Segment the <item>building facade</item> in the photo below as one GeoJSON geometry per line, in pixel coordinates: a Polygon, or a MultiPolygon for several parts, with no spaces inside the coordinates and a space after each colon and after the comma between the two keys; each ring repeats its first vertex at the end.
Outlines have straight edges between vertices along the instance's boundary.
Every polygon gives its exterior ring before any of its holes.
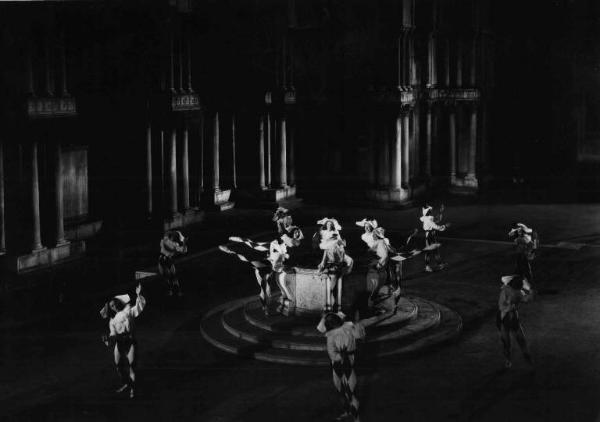
{"type": "Polygon", "coordinates": [[[194,1],[190,0],[74,1],[0,4],[3,97],[0,102],[0,251],[4,266],[19,272],[37,268],[84,254],[87,241],[100,233],[160,230],[201,222],[206,211],[226,210],[234,206],[270,206],[299,197],[308,200],[395,206],[440,193],[474,194],[516,183],[551,183],[545,168],[549,162],[554,183],[573,177],[595,190],[598,158],[596,75],[600,56],[593,41],[598,32],[598,8],[592,1],[498,2],[491,0],[380,0],[194,1]],[[548,11],[549,21],[539,22],[538,10],[548,11]]]}

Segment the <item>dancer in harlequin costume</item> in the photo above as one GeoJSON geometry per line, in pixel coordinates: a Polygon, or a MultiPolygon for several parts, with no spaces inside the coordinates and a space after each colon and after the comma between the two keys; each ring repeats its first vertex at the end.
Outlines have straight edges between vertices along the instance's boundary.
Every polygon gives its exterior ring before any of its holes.
{"type": "Polygon", "coordinates": [[[500,278],[503,284],[501,289],[498,302],[497,327],[500,332],[505,360],[505,367],[509,369],[512,365],[511,356],[511,335],[513,335],[520,347],[526,361],[533,366],[533,361],[529,350],[527,344],[522,326],[519,318],[518,309],[519,304],[529,302],[533,298],[531,287],[528,280],[519,275],[511,275],[500,278]]]}
{"type": "Polygon", "coordinates": [[[444,209],[442,204],[440,208],[440,215],[436,218],[434,217],[432,212],[433,210],[431,206],[427,205],[422,209],[422,217],[420,218],[425,232],[425,247],[422,252],[425,252],[425,272],[433,272],[432,263],[431,261],[433,256],[438,269],[442,269],[447,265],[441,262],[441,258],[439,250],[440,245],[437,239],[437,233],[446,230],[446,228],[450,226],[449,224],[441,225],[442,215],[444,209]]]}
{"type": "Polygon", "coordinates": [[[255,260],[250,259],[244,255],[233,251],[224,245],[219,246],[220,250],[226,253],[236,255],[241,261],[248,262],[253,268],[260,290],[259,296],[263,310],[268,316],[268,304],[271,294],[269,281],[274,275],[282,293],[282,303],[285,307],[292,299],[291,293],[285,284],[285,268],[284,263],[289,256],[287,252],[287,247],[282,239],[277,239],[269,243],[269,247],[266,247],[267,243],[254,241],[233,236],[228,239],[232,241],[245,244],[254,250],[264,253],[267,255],[255,260]]]}
{"type": "Polygon", "coordinates": [[[395,312],[400,298],[401,292],[402,265],[403,261],[412,257],[420,253],[420,251],[415,249],[408,249],[411,244],[411,240],[416,231],[409,236],[403,248],[400,250],[395,249],[385,235],[385,231],[381,226],[372,231],[375,241],[370,251],[375,255],[369,264],[369,272],[367,273],[368,287],[371,291],[370,300],[370,308],[374,309],[376,313],[395,312]]]}
{"type": "Polygon", "coordinates": [[[285,261],[289,259],[288,249],[283,239],[278,239],[271,242],[269,250],[269,255],[267,259],[271,262],[272,270],[271,274],[275,277],[281,292],[280,307],[278,308],[278,312],[282,312],[289,307],[290,303],[293,301],[293,297],[285,282],[286,270],[285,261]]]}
{"type": "Polygon", "coordinates": [[[345,317],[343,313],[340,312],[336,313],[325,313],[316,329],[324,333],[327,339],[327,350],[331,363],[333,382],[336,389],[341,396],[344,404],[344,413],[337,418],[338,421],[351,417],[354,422],[359,422],[359,402],[355,392],[357,384],[357,378],[354,369],[355,355],[357,351],[357,342],[365,338],[367,324],[364,322],[359,322],[353,323],[344,321],[345,317]]]}
{"type": "Polygon", "coordinates": [[[296,226],[291,225],[286,227],[280,238],[284,241],[284,242],[288,248],[292,248],[300,246],[301,242],[304,238],[303,233],[300,228],[296,226]]]}
{"type": "Polygon", "coordinates": [[[273,216],[273,220],[276,224],[279,235],[285,233],[287,227],[292,225],[292,219],[288,209],[282,207],[278,207],[273,216]]]}
{"type": "Polygon", "coordinates": [[[414,238],[418,233],[418,229],[415,228],[412,233],[408,236],[401,249],[395,249],[396,254],[390,258],[391,261],[389,266],[393,273],[392,279],[395,280],[397,290],[401,289],[401,282],[403,278],[403,262],[407,259],[411,258],[421,253],[421,250],[416,248],[414,238]]]}
{"type": "Polygon", "coordinates": [[[327,276],[328,287],[327,288],[328,294],[326,302],[326,310],[332,310],[335,304],[340,309],[341,307],[342,277],[351,273],[354,263],[353,259],[345,253],[346,242],[341,237],[339,233],[341,227],[336,219],[330,219],[326,218],[317,222],[323,226],[320,231],[321,241],[318,246],[323,252],[322,258],[318,268],[319,272],[327,276]],[[336,299],[334,293],[337,286],[338,294],[336,299]]]}
{"type": "Polygon", "coordinates": [[[180,231],[174,230],[169,230],[164,235],[160,243],[160,253],[158,261],[158,270],[160,275],[166,280],[168,288],[168,293],[169,297],[173,294],[173,290],[176,289],[179,296],[182,295],[181,287],[177,276],[173,258],[178,255],[187,253],[186,239],[180,231]]]}
{"type": "Polygon", "coordinates": [[[134,320],[143,310],[146,304],[146,300],[141,293],[142,287],[139,283],[136,289],[137,296],[135,305],[131,307],[129,295],[124,295],[116,296],[106,303],[100,312],[103,319],[109,318],[109,334],[103,336],[103,341],[107,347],[114,347],[114,361],[117,371],[121,377],[123,384],[117,391],[119,393],[129,389],[129,394],[132,399],[135,394],[135,389],[136,373],[135,375],[137,341],[135,335],[135,327],[134,320]]]}
{"type": "Polygon", "coordinates": [[[356,225],[364,228],[364,232],[361,236],[361,238],[366,244],[369,249],[371,249],[375,243],[375,239],[373,235],[373,231],[379,227],[377,221],[371,218],[364,218],[364,219],[355,223],[356,225]]]}
{"type": "Polygon", "coordinates": [[[531,263],[535,258],[539,243],[537,233],[523,223],[516,223],[509,233],[509,237],[514,240],[516,247],[516,264],[515,273],[520,275],[525,278],[530,282],[532,282],[533,276],[532,274],[531,263]]]}

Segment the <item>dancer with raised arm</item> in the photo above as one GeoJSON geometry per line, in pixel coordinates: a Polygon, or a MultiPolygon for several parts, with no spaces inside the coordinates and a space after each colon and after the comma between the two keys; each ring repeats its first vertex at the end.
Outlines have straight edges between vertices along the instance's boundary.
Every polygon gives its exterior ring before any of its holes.
{"type": "Polygon", "coordinates": [[[521,303],[526,303],[531,301],[533,297],[531,287],[528,280],[519,275],[511,275],[501,277],[502,285],[498,301],[498,309],[496,322],[502,341],[505,360],[505,366],[508,370],[512,365],[511,354],[511,335],[514,336],[520,348],[527,363],[533,366],[533,361],[529,350],[527,344],[524,332],[519,318],[518,307],[521,303]]]}
{"type": "Polygon", "coordinates": [[[182,290],[178,279],[174,262],[174,258],[175,256],[187,253],[186,239],[180,231],[174,230],[169,230],[164,235],[160,243],[160,253],[158,261],[158,269],[159,273],[167,283],[169,297],[173,295],[173,290],[176,289],[178,296],[182,296],[182,290]]]}
{"type": "Polygon", "coordinates": [[[392,274],[391,278],[395,281],[395,287],[399,294],[401,287],[401,283],[404,276],[403,271],[403,262],[408,259],[413,257],[421,253],[421,250],[416,248],[414,237],[418,234],[418,230],[416,227],[407,238],[401,249],[391,249],[395,251],[395,255],[391,256],[390,261],[391,261],[389,266],[392,274]]]}
{"type": "Polygon", "coordinates": [[[103,318],[109,318],[109,334],[103,336],[103,341],[107,347],[114,347],[114,361],[117,371],[121,377],[123,384],[117,391],[119,393],[129,389],[129,395],[132,399],[135,395],[135,388],[136,376],[135,372],[137,341],[135,335],[135,328],[134,319],[138,317],[145,307],[146,301],[142,293],[142,287],[139,283],[136,289],[137,296],[135,305],[131,307],[129,295],[124,295],[116,296],[106,303],[100,312],[103,318]]]}

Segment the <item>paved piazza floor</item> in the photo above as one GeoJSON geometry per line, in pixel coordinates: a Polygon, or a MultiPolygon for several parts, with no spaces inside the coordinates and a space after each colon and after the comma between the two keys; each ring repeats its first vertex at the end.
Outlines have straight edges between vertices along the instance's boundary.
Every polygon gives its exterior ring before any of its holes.
{"type": "MultiPolygon", "coordinates": [[[[600,206],[584,205],[449,206],[445,219],[454,223],[443,239],[443,254],[449,269],[432,274],[423,273],[422,257],[407,265],[406,293],[436,301],[460,313],[465,330],[457,341],[416,356],[358,362],[362,421],[456,421],[471,420],[500,421],[596,421],[600,411],[600,206]],[[499,336],[493,323],[501,276],[514,268],[505,234],[513,221],[523,221],[538,229],[544,247],[533,267],[539,294],[535,302],[522,307],[521,315],[536,364],[532,372],[515,349],[514,367],[504,372],[499,336]]],[[[70,310],[21,327],[3,327],[0,345],[0,414],[9,420],[94,421],[136,420],[253,421],[331,421],[340,411],[328,368],[281,365],[245,359],[219,352],[203,340],[199,332],[201,316],[217,304],[256,293],[256,283],[246,265],[209,247],[202,251],[192,248],[191,253],[179,265],[186,294],[182,300],[165,298],[162,285],[153,282],[147,286],[148,308],[138,321],[140,352],[138,372],[138,396],[133,401],[113,394],[118,382],[109,352],[99,340],[105,324],[97,318],[98,306],[72,304],[70,310]]],[[[418,223],[419,209],[377,211],[362,209],[327,209],[307,206],[295,213],[307,236],[312,235],[317,217],[335,216],[345,225],[350,254],[359,259],[363,248],[352,223],[368,214],[374,215],[388,230],[393,243],[418,223]]],[[[230,234],[221,226],[212,233],[215,245],[230,234]]],[[[228,219],[244,218],[244,210],[233,210],[228,219]]],[[[268,212],[252,218],[269,218],[268,212]]],[[[257,239],[270,239],[264,232],[257,239]]]]}

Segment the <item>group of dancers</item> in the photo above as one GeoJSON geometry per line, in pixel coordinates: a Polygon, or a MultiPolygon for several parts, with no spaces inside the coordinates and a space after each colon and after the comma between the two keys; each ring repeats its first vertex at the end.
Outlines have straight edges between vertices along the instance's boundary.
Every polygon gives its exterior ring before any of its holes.
{"type": "MultiPolygon", "coordinates": [[[[425,246],[419,249],[413,241],[419,229],[414,230],[399,248],[395,248],[386,236],[385,229],[379,225],[374,218],[368,217],[355,223],[365,229],[361,237],[367,247],[368,275],[368,285],[373,303],[377,302],[380,293],[385,290],[388,296],[398,298],[401,290],[402,261],[424,252],[426,265],[424,271],[433,271],[433,267],[440,270],[446,265],[441,262],[436,232],[445,230],[449,225],[441,225],[443,205],[435,218],[432,214],[432,207],[426,206],[423,210],[422,222],[425,235],[425,246]]],[[[258,242],[233,235],[229,240],[247,246],[254,252],[258,252],[263,255],[253,256],[246,253],[234,251],[227,245],[220,245],[221,251],[235,256],[242,261],[250,264],[252,268],[259,287],[259,297],[264,313],[269,316],[269,304],[271,297],[271,280],[275,280],[281,292],[278,309],[280,313],[287,314],[294,298],[286,283],[286,274],[293,272],[294,256],[304,237],[302,230],[294,224],[289,210],[280,207],[274,212],[273,220],[277,228],[278,237],[270,242],[258,242]]],[[[312,238],[312,249],[323,251],[317,267],[319,274],[323,276],[326,286],[326,296],[323,311],[328,312],[341,310],[341,295],[343,278],[352,272],[355,260],[346,253],[347,242],[341,234],[342,228],[336,218],[325,217],[317,221],[319,227],[312,238]]],[[[390,310],[385,308],[378,311],[383,312],[390,310]]]]}
{"type": "MultiPolygon", "coordinates": [[[[109,320],[108,327],[108,334],[102,335],[102,340],[107,347],[112,348],[115,367],[123,384],[115,391],[118,393],[129,392],[129,397],[134,399],[135,395],[137,342],[135,334],[135,319],[139,316],[146,306],[146,300],[143,294],[142,283],[137,283],[135,304],[131,305],[132,299],[128,294],[113,296],[100,310],[101,318],[109,320]]],[[[165,281],[167,286],[167,295],[171,296],[176,292],[178,296],[182,296],[182,290],[178,279],[174,261],[175,256],[187,253],[187,239],[179,230],[167,230],[160,242],[160,254],[158,260],[158,272],[165,281]]]]}
{"type": "MultiPolygon", "coordinates": [[[[359,403],[355,393],[356,383],[354,364],[357,342],[365,337],[365,329],[378,319],[361,319],[357,313],[352,323],[341,311],[341,287],[343,277],[352,272],[354,261],[346,252],[347,243],[341,235],[342,227],[336,219],[327,217],[318,221],[319,228],[313,237],[313,248],[323,251],[317,270],[327,281],[327,295],[322,318],[317,328],[327,338],[327,350],[331,363],[334,385],[344,401],[344,412],[338,419],[352,418],[355,422],[359,420],[359,403]]],[[[425,239],[424,246],[420,248],[414,241],[419,229],[413,230],[397,249],[386,236],[386,230],[372,217],[366,217],[355,223],[364,229],[361,239],[367,247],[367,285],[373,298],[387,295],[397,299],[401,294],[402,262],[421,253],[425,255],[425,271],[430,272],[447,267],[440,257],[440,245],[437,234],[446,230],[451,225],[442,222],[444,209],[443,204],[435,216],[430,205],[422,207],[421,221],[425,239]]],[[[251,265],[260,289],[259,297],[265,314],[269,315],[268,303],[271,298],[270,281],[275,280],[281,292],[278,311],[285,314],[294,298],[287,287],[285,277],[292,270],[294,252],[301,244],[304,238],[302,230],[294,224],[289,210],[279,207],[272,218],[277,228],[278,237],[270,242],[259,242],[235,236],[228,238],[233,242],[242,244],[259,253],[261,257],[252,259],[223,245],[219,247],[223,252],[234,255],[251,265]]],[[[500,291],[496,321],[502,342],[506,368],[511,368],[511,336],[516,339],[527,362],[533,363],[518,314],[518,305],[531,301],[533,296],[531,263],[535,259],[539,244],[537,233],[523,223],[516,223],[508,234],[515,244],[515,274],[501,277],[502,286],[500,291]]],[[[135,397],[135,374],[137,342],[135,335],[135,320],[145,308],[146,300],[142,292],[142,285],[138,283],[134,305],[129,295],[119,295],[110,299],[100,311],[102,317],[109,320],[107,334],[102,337],[105,345],[113,348],[114,363],[123,383],[116,392],[128,391],[131,398],[135,397]]],[[[161,239],[158,272],[166,282],[168,295],[183,294],[172,258],[187,252],[187,238],[178,230],[168,230],[161,239]]],[[[371,302],[377,311],[388,312],[390,307],[377,309],[377,299],[371,302]]]]}
{"type": "Polygon", "coordinates": [[[522,325],[519,316],[518,309],[520,304],[530,302],[533,298],[533,276],[531,264],[536,257],[539,246],[539,239],[536,231],[522,223],[515,223],[508,234],[515,244],[515,269],[512,275],[501,277],[502,285],[498,301],[498,308],[496,320],[496,324],[499,331],[503,346],[503,352],[505,359],[505,365],[507,369],[512,367],[511,352],[511,337],[515,338],[520,347],[526,362],[533,366],[533,360],[529,350],[522,325]]]}

